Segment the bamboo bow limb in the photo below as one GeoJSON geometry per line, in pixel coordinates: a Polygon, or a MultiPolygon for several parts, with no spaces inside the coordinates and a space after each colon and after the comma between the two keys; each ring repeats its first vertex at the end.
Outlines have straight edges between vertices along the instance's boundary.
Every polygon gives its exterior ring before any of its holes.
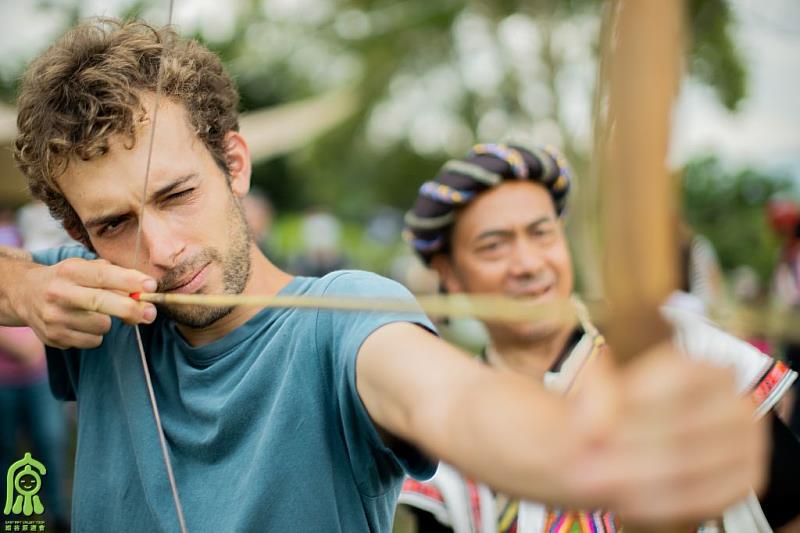
{"type": "MultiPolygon", "coordinates": [[[[471,295],[419,296],[416,300],[404,299],[381,299],[362,297],[313,296],[295,295],[277,295],[273,296],[251,295],[152,293],[137,293],[131,296],[138,300],[157,304],[190,305],[225,307],[243,306],[285,308],[328,309],[360,311],[410,313],[422,311],[432,317],[471,317],[488,321],[526,322],[540,320],[575,321],[576,314],[573,302],[568,299],[558,299],[543,303],[536,303],[495,295],[471,295]]],[[[600,307],[596,306],[595,311],[602,314],[600,307]]]]}
{"type": "MultiPolygon", "coordinates": [[[[603,268],[605,293],[611,311],[603,329],[617,361],[623,364],[653,346],[672,338],[671,329],[660,315],[659,308],[676,287],[678,262],[677,243],[674,235],[677,219],[675,189],[666,167],[672,106],[679,80],[683,9],[683,2],[644,2],[637,0],[616,0],[607,5],[611,10],[606,29],[599,101],[607,105],[606,109],[598,108],[601,136],[596,145],[602,181],[604,248],[607,260],[603,268]]],[[[628,524],[626,530],[671,533],[680,529],[659,527],[651,528],[628,524]]]]}
{"type": "Polygon", "coordinates": [[[642,2],[633,0],[616,0],[610,4],[601,70],[598,119],[602,124],[595,130],[602,135],[596,144],[602,189],[602,227],[606,261],[603,265],[605,296],[611,310],[604,330],[617,360],[626,361],[653,345],[670,338],[671,330],[659,315],[659,307],[676,287],[678,263],[677,245],[674,234],[677,218],[675,187],[666,167],[672,106],[679,80],[682,46],[682,2],[642,2]]]}

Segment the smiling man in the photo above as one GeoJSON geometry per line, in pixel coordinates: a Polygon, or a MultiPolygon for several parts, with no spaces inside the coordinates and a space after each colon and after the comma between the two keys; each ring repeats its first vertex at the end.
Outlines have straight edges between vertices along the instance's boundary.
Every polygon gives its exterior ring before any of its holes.
{"type": "Polygon", "coordinates": [[[30,65],[20,90],[16,157],[33,191],[82,245],[27,255],[6,249],[0,258],[0,323],[31,326],[47,345],[51,389],[63,400],[77,400],[79,423],[72,520],[76,531],[175,531],[179,527],[148,399],[133,324],[142,324],[142,342],[189,531],[388,531],[404,473],[424,478],[434,472],[430,457],[440,457],[506,492],[530,498],[573,505],[613,504],[646,521],[680,520],[713,514],[764,478],[764,430],[751,422],[752,406],[736,399],[733,379],[706,366],[678,360],[665,345],[625,373],[597,372],[593,405],[611,414],[598,423],[581,424],[586,407],[509,373],[495,373],[437,338],[424,315],[239,307],[156,307],[129,298],[131,292],[155,290],[194,294],[337,295],[411,299],[410,293],[395,283],[365,272],[336,272],[321,278],[293,277],[275,267],[249,238],[240,203],[248,189],[251,169],[247,142],[238,132],[237,93],[218,58],[196,42],[180,40],[171,30],[105,20],[77,26],[30,65]],[[714,497],[700,501],[685,492],[680,481],[689,478],[714,497]],[[658,367],[667,386],[647,394],[648,372],[658,367]],[[683,395],[701,399],[701,410],[680,402],[683,395]],[[645,480],[639,475],[641,464],[659,464],[645,480]],[[675,436],[688,434],[695,437],[690,448],[675,436]],[[513,440],[499,433],[505,427],[517,428],[513,440]],[[591,479],[577,474],[588,467],[596,473],[591,479]],[[614,405],[626,409],[626,416],[614,416],[614,405]],[[163,91],[156,115],[156,87],[163,91]]]}
{"type": "MultiPolygon", "coordinates": [[[[566,160],[552,147],[528,147],[498,144],[480,144],[463,159],[448,162],[432,181],[424,183],[413,207],[406,215],[407,237],[422,260],[438,272],[443,290],[450,293],[501,294],[534,302],[571,298],[574,287],[573,272],[563,220],[571,179],[566,160]]],[[[496,493],[445,464],[431,483],[423,484],[409,479],[400,500],[413,508],[423,532],[493,530],[504,532],[527,531],[616,531],[620,526],[619,515],[612,511],[572,509],[519,501],[496,493]]],[[[481,355],[483,362],[496,369],[530,377],[556,391],[574,393],[590,385],[593,366],[609,364],[609,348],[581,304],[576,301],[578,324],[544,320],[520,325],[486,322],[490,342],[481,355]]],[[[740,391],[752,395],[760,415],[770,411],[797,376],[789,368],[707,324],[703,318],[665,308],[664,313],[676,330],[676,343],[687,355],[736,370],[740,391]]],[[[782,525],[800,513],[800,496],[789,472],[800,473],[800,444],[776,417],[773,423],[772,483],[762,500],[770,524],[782,525]]],[[[726,515],[725,531],[759,531],[764,518],[757,501],[752,500],[726,515]],[[742,515],[751,521],[742,524],[742,515]]],[[[654,373],[650,387],[657,388],[664,384],[654,373]]],[[[642,465],[643,476],[652,465],[642,465]]]]}

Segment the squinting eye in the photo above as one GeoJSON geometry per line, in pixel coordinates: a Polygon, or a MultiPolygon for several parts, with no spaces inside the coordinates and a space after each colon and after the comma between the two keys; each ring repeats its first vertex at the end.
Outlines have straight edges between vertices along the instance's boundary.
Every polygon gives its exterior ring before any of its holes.
{"type": "Polygon", "coordinates": [[[542,227],[537,227],[533,229],[533,236],[547,236],[551,235],[555,233],[555,227],[551,226],[540,226],[542,227]]]}
{"type": "Polygon", "coordinates": [[[187,196],[193,192],[194,192],[194,188],[190,188],[176,193],[171,194],[167,196],[166,201],[171,201],[180,199],[187,196]]]}
{"type": "Polygon", "coordinates": [[[480,253],[481,252],[490,252],[498,250],[501,246],[502,243],[498,242],[490,242],[492,243],[487,243],[478,247],[477,251],[480,253]]]}
{"type": "Polygon", "coordinates": [[[98,230],[97,234],[99,237],[112,235],[118,231],[125,223],[127,219],[121,219],[104,225],[98,230]]]}

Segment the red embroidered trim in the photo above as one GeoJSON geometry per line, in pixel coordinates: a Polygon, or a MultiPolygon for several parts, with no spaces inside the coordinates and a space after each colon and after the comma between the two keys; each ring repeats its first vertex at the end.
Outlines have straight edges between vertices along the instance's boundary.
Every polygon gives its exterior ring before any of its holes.
{"type": "Polygon", "coordinates": [[[789,374],[790,370],[784,363],[777,361],[775,363],[759,382],[752,392],[751,395],[757,405],[761,405],[764,401],[768,399],[770,395],[773,391],[782,381],[789,374]]]}
{"type": "Polygon", "coordinates": [[[441,503],[444,504],[444,499],[442,494],[434,485],[417,481],[413,479],[407,478],[404,482],[402,488],[402,492],[407,493],[411,493],[421,495],[441,503]]]}

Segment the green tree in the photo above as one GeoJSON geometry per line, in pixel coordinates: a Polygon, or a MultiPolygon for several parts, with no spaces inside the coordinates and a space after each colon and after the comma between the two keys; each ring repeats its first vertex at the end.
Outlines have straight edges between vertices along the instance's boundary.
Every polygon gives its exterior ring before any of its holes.
{"type": "Polygon", "coordinates": [[[747,265],[753,267],[765,283],[770,279],[778,251],[779,241],[767,224],[765,205],[774,195],[791,192],[792,182],[787,175],[768,172],[757,168],[728,169],[714,156],[694,160],[686,165],[683,175],[683,204],[685,217],[694,230],[708,237],[717,250],[721,266],[728,271],[740,265],[747,265]]]}
{"type": "MultiPolygon", "coordinates": [[[[421,181],[431,176],[446,157],[462,154],[474,141],[499,139],[507,134],[525,135],[562,145],[579,176],[588,174],[590,119],[600,16],[604,3],[597,0],[298,0],[294,2],[237,1],[223,7],[235,11],[235,22],[226,36],[211,35],[199,28],[183,28],[218,52],[239,84],[244,112],[347,88],[359,95],[359,110],[328,134],[286,156],[256,164],[254,181],[272,193],[279,211],[317,205],[336,206],[337,213],[362,219],[378,204],[407,207],[421,181]]],[[[746,71],[731,36],[734,22],[725,0],[690,0],[688,11],[693,38],[687,52],[690,73],[713,87],[722,103],[733,110],[745,95],[746,71]]],[[[131,0],[108,15],[137,16],[159,23],[166,21],[166,0],[131,0]]],[[[40,3],[40,9],[69,23],[94,15],[84,0],[40,3]]],[[[21,69],[13,65],[0,72],[0,96],[11,101],[21,69]]]]}

